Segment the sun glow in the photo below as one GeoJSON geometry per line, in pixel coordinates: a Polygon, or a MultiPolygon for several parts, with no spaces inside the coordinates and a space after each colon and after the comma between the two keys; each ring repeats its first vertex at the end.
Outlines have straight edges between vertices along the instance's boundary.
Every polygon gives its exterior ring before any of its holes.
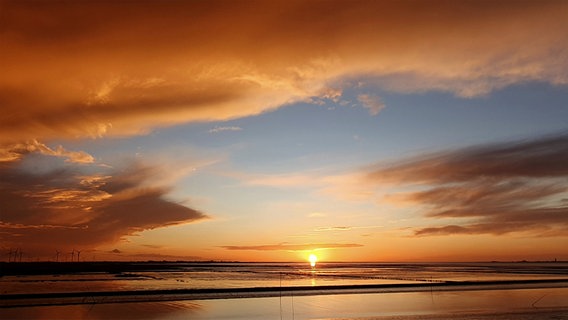
{"type": "Polygon", "coordinates": [[[310,254],[309,259],[311,268],[315,268],[317,260],[318,260],[317,256],[314,254],[310,254]]]}

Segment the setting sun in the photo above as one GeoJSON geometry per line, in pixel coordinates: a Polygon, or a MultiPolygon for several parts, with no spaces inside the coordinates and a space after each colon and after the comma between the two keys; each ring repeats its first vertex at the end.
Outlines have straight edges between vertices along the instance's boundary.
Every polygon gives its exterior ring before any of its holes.
{"type": "Polygon", "coordinates": [[[314,254],[310,254],[309,258],[310,264],[310,265],[313,269],[316,265],[316,263],[318,259],[316,255],[314,254]]]}

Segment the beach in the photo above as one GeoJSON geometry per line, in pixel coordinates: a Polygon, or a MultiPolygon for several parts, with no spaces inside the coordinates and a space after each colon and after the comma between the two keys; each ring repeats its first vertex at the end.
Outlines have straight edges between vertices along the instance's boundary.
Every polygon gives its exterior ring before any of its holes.
{"type": "Polygon", "coordinates": [[[332,294],[303,296],[291,296],[260,298],[236,298],[151,302],[115,303],[110,299],[101,301],[87,300],[79,304],[24,307],[0,308],[0,317],[4,319],[244,319],[401,319],[561,319],[568,319],[568,288],[546,288],[544,289],[516,289],[383,293],[332,294]]]}
{"type": "Polygon", "coordinates": [[[568,319],[568,280],[566,265],[560,263],[468,264],[321,264],[317,270],[307,269],[301,264],[171,263],[111,264],[98,263],[80,265],[28,265],[24,268],[3,265],[2,296],[0,303],[0,318],[7,319],[360,319],[568,319]],[[55,266],[61,271],[58,275],[51,269],[55,266]]]}

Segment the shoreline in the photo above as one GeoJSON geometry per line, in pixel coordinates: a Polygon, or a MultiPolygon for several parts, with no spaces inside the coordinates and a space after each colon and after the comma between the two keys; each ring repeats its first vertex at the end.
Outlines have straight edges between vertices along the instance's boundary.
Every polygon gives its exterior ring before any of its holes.
{"type": "Polygon", "coordinates": [[[346,294],[395,293],[414,292],[427,292],[493,290],[533,289],[546,288],[568,288],[568,278],[566,279],[516,280],[508,281],[469,281],[459,282],[455,281],[426,283],[398,284],[373,284],[351,285],[265,287],[222,288],[192,289],[133,290],[121,291],[66,292],[58,293],[38,293],[6,294],[0,295],[0,308],[66,305],[97,304],[110,303],[139,302],[152,302],[197,300],[260,298],[268,297],[329,295],[346,294]]]}
{"type": "MultiPolygon", "coordinates": [[[[57,274],[62,275],[82,273],[103,273],[118,274],[130,272],[140,272],[183,271],[183,268],[190,267],[205,268],[240,267],[252,268],[261,267],[304,266],[309,271],[309,266],[303,262],[240,262],[196,261],[88,261],[58,262],[50,261],[28,262],[8,262],[0,261],[0,277],[14,275],[52,275],[57,274]]],[[[396,267],[413,268],[420,268],[438,266],[458,267],[469,266],[479,266],[489,269],[500,268],[504,267],[518,271],[528,268],[547,266],[546,274],[554,274],[558,273],[565,274],[568,267],[568,261],[526,261],[510,262],[489,261],[485,262],[422,262],[410,263],[388,262],[318,262],[318,268],[324,270],[328,268],[338,268],[356,266],[366,268],[396,267]]]]}

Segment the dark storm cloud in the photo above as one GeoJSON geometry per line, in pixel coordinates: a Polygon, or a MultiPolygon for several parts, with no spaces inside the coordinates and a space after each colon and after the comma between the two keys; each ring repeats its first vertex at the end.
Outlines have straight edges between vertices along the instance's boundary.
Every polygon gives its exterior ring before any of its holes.
{"type": "Polygon", "coordinates": [[[136,164],[121,172],[109,171],[104,174],[86,175],[69,167],[44,173],[30,173],[19,169],[16,163],[3,163],[0,167],[0,175],[3,179],[0,183],[0,238],[5,245],[25,248],[39,253],[60,248],[74,247],[89,248],[102,244],[115,242],[141,231],[172,225],[192,222],[208,218],[203,213],[166,199],[168,188],[151,186],[154,169],[136,164]]]}
{"type": "Polygon", "coordinates": [[[568,134],[544,137],[537,140],[495,144],[429,155],[408,160],[396,165],[376,168],[369,173],[368,178],[375,183],[386,183],[418,187],[422,190],[390,195],[386,199],[402,203],[418,204],[426,208],[425,216],[440,219],[460,219],[460,224],[428,227],[416,230],[416,235],[473,234],[503,234],[513,232],[528,232],[541,235],[563,234],[568,235],[568,207],[563,199],[568,193],[568,134]]]}

